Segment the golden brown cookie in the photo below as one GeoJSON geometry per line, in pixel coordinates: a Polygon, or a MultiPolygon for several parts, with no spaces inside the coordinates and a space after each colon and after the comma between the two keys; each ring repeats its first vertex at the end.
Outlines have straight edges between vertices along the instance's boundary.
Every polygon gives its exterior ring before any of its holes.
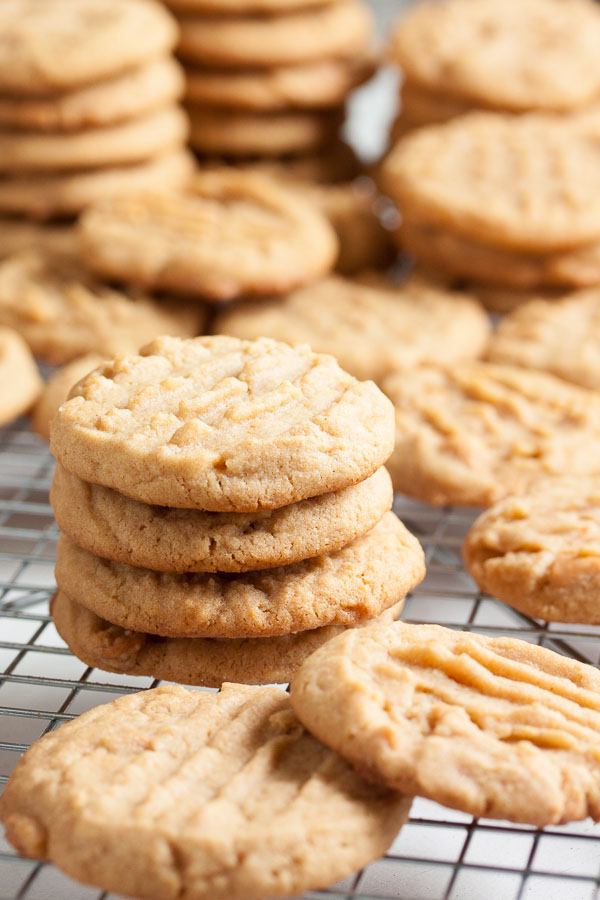
{"type": "Polygon", "coordinates": [[[287,295],[283,300],[243,302],[218,314],[212,325],[217,333],[231,334],[239,338],[254,339],[262,335],[291,343],[306,341],[318,352],[330,353],[337,358],[341,366],[358,378],[379,381],[394,371],[413,368],[419,362],[450,362],[482,355],[487,345],[490,329],[488,318],[478,302],[468,296],[416,276],[399,285],[374,278],[372,283],[348,280],[336,275],[287,295]]]}
{"type": "Polygon", "coordinates": [[[97,556],[157,571],[180,573],[191,572],[242,572],[286,565],[338,550],[374,527],[392,506],[393,492],[389,475],[383,467],[359,484],[275,510],[264,510],[253,513],[217,513],[198,510],[151,506],[131,499],[109,488],[84,482],[57,464],[50,493],[50,499],[59,527],[77,544],[97,556]]]}
{"type": "Polygon", "coordinates": [[[184,112],[176,106],[168,106],[163,109],[138,118],[103,127],[90,128],[70,133],[43,133],[8,131],[0,132],[0,173],[55,172],[109,166],[122,166],[152,159],[184,145],[188,135],[188,123],[184,112]]]}
{"type": "Polygon", "coordinates": [[[388,512],[372,530],[340,550],[286,566],[233,575],[201,573],[178,575],[162,573],[101,559],[80,548],[63,533],[59,541],[56,569],[57,584],[69,597],[107,620],[124,628],[167,637],[209,638],[255,638],[285,635],[333,624],[348,626],[376,616],[397,603],[425,576],[424,554],[419,543],[392,512],[388,512]]]}
{"type": "Polygon", "coordinates": [[[592,817],[600,820],[600,774],[596,750],[600,728],[600,674],[594,668],[525,641],[457,632],[434,625],[410,625],[398,622],[339,635],[309,658],[292,681],[292,707],[309,730],[348,759],[369,780],[430,799],[472,815],[528,823],[539,827],[592,817]]]}
{"type": "Polygon", "coordinates": [[[6,424],[27,411],[36,399],[42,387],[42,382],[33,358],[29,349],[19,334],[11,329],[7,328],[0,328],[0,426],[6,424]]]}
{"type": "Polygon", "coordinates": [[[464,114],[473,109],[473,104],[462,98],[438,90],[434,91],[424,87],[406,78],[402,84],[400,97],[402,118],[412,123],[412,127],[419,127],[425,125],[443,123],[456,116],[464,114]]]}
{"type": "Polygon", "coordinates": [[[0,259],[25,251],[39,248],[56,250],[61,253],[73,247],[73,229],[70,225],[52,224],[43,224],[15,218],[5,217],[0,217],[0,259]]]}
{"type": "Polygon", "coordinates": [[[388,459],[394,444],[393,407],[372,382],[359,382],[341,369],[332,357],[314,354],[307,345],[290,346],[267,339],[251,342],[228,337],[204,337],[191,340],[159,338],[141,350],[139,356],[119,357],[79,384],[77,394],[62,407],[53,427],[52,451],[65,468],[87,481],[104,485],[146,503],[227,512],[245,512],[275,508],[356,484],[371,475],[388,459]]]}
{"type": "Polygon", "coordinates": [[[372,36],[372,16],[368,6],[360,0],[337,0],[314,8],[295,10],[284,14],[229,16],[184,16],[180,19],[181,35],[178,51],[184,60],[206,66],[239,67],[260,67],[287,66],[327,59],[353,59],[364,54],[369,48],[372,36]]]}
{"type": "Polygon", "coordinates": [[[161,334],[170,334],[191,337],[203,331],[206,318],[205,309],[197,304],[188,305],[178,301],[160,301],[138,292],[125,292],[110,287],[87,270],[78,259],[76,242],[73,234],[70,248],[29,250],[0,261],[0,324],[16,329],[24,338],[36,356],[49,363],[63,364],[91,351],[106,357],[121,352],[136,352],[142,344],[161,334]]]}
{"type": "Polygon", "coordinates": [[[87,262],[102,275],[142,285],[151,289],[162,289],[188,296],[222,301],[251,294],[284,293],[328,272],[334,263],[338,245],[335,234],[324,216],[311,204],[267,177],[231,169],[197,175],[189,194],[139,193],[100,202],[86,209],[79,226],[83,254],[87,262]]]}
{"type": "Polygon", "coordinates": [[[30,97],[0,96],[0,125],[4,128],[35,131],[65,132],[78,131],[84,129],[110,126],[116,123],[146,115],[160,108],[173,104],[183,95],[185,83],[182,69],[174,59],[166,57],[149,62],[140,67],[110,79],[47,97],[30,97]]]}
{"type": "Polygon", "coordinates": [[[547,371],[568,381],[600,391],[600,288],[592,288],[584,291],[575,292],[558,300],[535,299],[522,305],[503,319],[494,333],[488,351],[488,357],[492,362],[520,366],[531,369],[547,371]]]}
{"type": "Polygon", "coordinates": [[[298,9],[306,9],[313,6],[322,6],[330,2],[337,2],[337,0],[164,0],[167,6],[177,12],[186,12],[203,15],[220,15],[276,14],[286,13],[298,9]]]}
{"type": "Polygon", "coordinates": [[[525,495],[508,497],[496,504],[477,519],[467,535],[463,547],[463,554],[467,570],[482,590],[502,600],[526,615],[550,621],[600,624],[600,488],[597,479],[578,479],[564,478],[540,483],[525,495]]]}
{"type": "Polygon", "coordinates": [[[74,215],[93,202],[115,195],[142,190],[178,190],[183,188],[190,179],[194,170],[194,158],[185,150],[177,149],[147,161],[125,166],[83,170],[66,173],[62,172],[0,177],[0,212],[23,215],[42,220],[57,217],[74,215]]]}
{"type": "Polygon", "coordinates": [[[543,477],[564,475],[589,476],[600,474],[600,394],[567,383],[551,375],[514,367],[478,362],[464,362],[445,367],[427,366],[388,377],[381,384],[396,408],[396,448],[388,464],[396,490],[432,503],[488,506],[508,495],[525,491],[543,477]]]}
{"type": "Polygon", "coordinates": [[[173,48],[177,38],[176,24],[162,4],[151,0],[28,0],[2,0],[0,7],[0,32],[3,36],[0,58],[0,92],[8,94],[45,95],[72,89],[118,75],[166,54],[173,48]]]}
{"type": "MultiPolygon", "coordinates": [[[[97,616],[59,591],[51,600],[51,612],[57,630],[72,652],[88,665],[108,671],[173,681],[183,684],[219,687],[225,680],[246,684],[286,684],[307,657],[328,640],[347,629],[341,625],[330,625],[294,634],[268,638],[228,639],[194,638],[157,638],[153,635],[122,629],[97,616]]],[[[373,623],[391,623],[399,616],[404,604],[403,600],[376,618],[348,627],[361,627],[373,623]]]]}
{"type": "Polygon", "coordinates": [[[66,401],[71,387],[92,370],[102,361],[102,357],[95,354],[88,354],[73,360],[52,374],[44,386],[39,397],[31,410],[30,416],[32,429],[42,438],[49,440],[51,421],[58,408],[66,401]]]}
{"type": "Polygon", "coordinates": [[[226,684],[220,693],[192,690],[170,685],[125,696],[90,711],[38,740],[19,762],[0,800],[0,812],[8,839],[22,855],[52,861],[69,876],[102,889],[155,900],[179,896],[197,900],[222,900],[293,896],[340,879],[383,854],[408,816],[410,801],[397,793],[366,784],[343,760],[306,732],[291,711],[289,697],[281,688],[226,684]]]}

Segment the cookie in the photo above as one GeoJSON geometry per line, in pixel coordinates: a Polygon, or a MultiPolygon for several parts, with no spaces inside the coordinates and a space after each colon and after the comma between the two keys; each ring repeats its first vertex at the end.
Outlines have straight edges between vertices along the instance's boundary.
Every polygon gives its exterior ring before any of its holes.
{"type": "Polygon", "coordinates": [[[0,811],[8,839],[22,855],[51,861],[69,876],[102,889],[144,898],[188,897],[197,900],[224,900],[290,896],[336,881],[383,854],[408,816],[411,801],[395,793],[366,784],[342,759],[308,734],[293,715],[287,694],[279,688],[226,684],[220,693],[192,690],[170,685],[128,695],[90,711],[38,740],[18,763],[0,801],[0,811]]]}
{"type": "Polygon", "coordinates": [[[214,106],[220,109],[249,110],[260,112],[288,111],[295,108],[302,109],[339,107],[351,91],[371,77],[375,68],[373,60],[365,56],[357,59],[325,59],[293,66],[285,65],[265,68],[243,69],[223,69],[192,66],[186,69],[186,97],[190,105],[214,106]]]}
{"type": "Polygon", "coordinates": [[[503,315],[509,313],[532,300],[537,299],[543,299],[547,301],[559,299],[565,296],[564,290],[556,289],[540,289],[536,291],[519,290],[478,283],[470,283],[469,288],[489,311],[503,315]]]}
{"type": "MultiPolygon", "coordinates": [[[[239,639],[163,638],[123,629],[100,618],[59,591],[51,601],[52,616],[57,630],[72,652],[88,665],[108,671],[137,676],[144,676],[191,685],[218,687],[226,680],[247,684],[286,684],[307,657],[328,640],[345,630],[343,625],[331,625],[281,637],[239,639]]],[[[354,628],[373,623],[392,623],[400,614],[404,600],[372,620],[357,623],[354,628]]]]}
{"type": "Polygon", "coordinates": [[[600,64],[596,53],[600,38],[600,14],[594,3],[584,0],[507,0],[499,4],[494,0],[443,0],[434,4],[417,4],[403,17],[393,35],[390,54],[401,66],[409,80],[428,90],[454,95],[475,105],[490,106],[515,112],[538,109],[552,111],[571,110],[594,101],[600,93],[600,64]]]}
{"type": "Polygon", "coordinates": [[[585,128],[565,128],[564,124],[540,115],[515,117],[488,113],[471,113],[441,125],[419,129],[398,143],[384,161],[381,175],[383,186],[398,205],[411,218],[443,226],[460,236],[501,249],[540,253],[556,252],[599,241],[600,235],[600,205],[589,201],[600,187],[600,139],[585,128]]]}
{"type": "Polygon", "coordinates": [[[137,164],[113,168],[90,169],[66,173],[40,174],[0,177],[0,212],[25,215],[40,220],[77,214],[86,206],[98,200],[125,192],[143,190],[181,190],[191,177],[194,170],[194,159],[187,151],[178,149],[137,164]]]}
{"type": "Polygon", "coordinates": [[[184,16],[180,19],[181,33],[179,53],[184,60],[206,66],[217,66],[234,68],[288,66],[328,59],[353,59],[364,54],[370,47],[373,28],[372,16],[367,5],[360,0],[338,0],[317,7],[280,14],[251,16],[184,16]]]}
{"type": "Polygon", "coordinates": [[[176,102],[183,95],[185,83],[182,69],[175,60],[167,57],[152,61],[138,68],[105,81],[48,97],[0,97],[0,124],[2,128],[37,131],[66,132],[110,126],[116,123],[139,117],[176,102]]]}
{"type": "Polygon", "coordinates": [[[29,250],[0,261],[0,324],[16,329],[24,338],[36,356],[52,364],[63,364],[89,352],[107,356],[120,352],[136,352],[142,344],[161,334],[192,336],[202,331],[206,317],[203,307],[175,302],[165,303],[137,292],[126,293],[108,286],[89,272],[79,261],[74,235],[70,249],[63,252],[51,249],[29,250]]]}
{"type": "Polygon", "coordinates": [[[65,171],[114,165],[127,165],[154,158],[184,145],[188,134],[188,123],[184,112],[176,106],[170,106],[142,117],[106,127],[93,128],[73,133],[42,133],[7,131],[0,132],[0,172],[16,173],[65,171]]]}
{"type": "Polygon", "coordinates": [[[595,749],[600,731],[600,675],[596,669],[528,642],[459,632],[433,625],[409,625],[397,622],[339,635],[309,658],[292,681],[292,706],[304,725],[329,746],[334,747],[370,780],[459,809],[472,815],[542,826],[600,816],[600,780],[595,749]]]}
{"type": "Polygon", "coordinates": [[[15,218],[0,218],[0,260],[16,253],[41,247],[62,252],[69,249],[73,246],[73,230],[71,226],[55,224],[40,224],[15,218]]]}
{"type": "Polygon", "coordinates": [[[147,192],[112,198],[89,207],[80,219],[79,228],[83,254],[89,265],[104,276],[185,295],[221,301],[254,294],[283,293],[326,274],[334,264],[337,251],[337,239],[325,217],[309,203],[267,177],[232,170],[202,173],[196,177],[189,195],[147,192]]]}
{"type": "Polygon", "coordinates": [[[550,621],[600,624],[600,491],[597,479],[572,479],[566,478],[543,482],[525,495],[509,497],[495,505],[478,518],[468,533],[463,546],[463,554],[466,568],[481,589],[529,616],[550,621]]]}
{"type": "Polygon", "coordinates": [[[0,426],[8,423],[18,416],[26,412],[36,399],[42,387],[42,382],[33,358],[27,346],[18,333],[9,328],[0,328],[0,426]]]}
{"type": "Polygon", "coordinates": [[[341,111],[302,111],[296,110],[266,113],[224,110],[214,107],[189,106],[187,109],[190,121],[190,145],[201,154],[250,157],[256,155],[279,156],[291,153],[305,153],[314,152],[336,137],[342,122],[343,116],[341,111]]]}
{"type": "Polygon", "coordinates": [[[567,383],[551,375],[514,367],[477,362],[464,362],[445,367],[426,366],[390,376],[382,382],[382,388],[391,398],[396,410],[396,448],[388,464],[395,490],[437,504],[488,506],[508,495],[526,491],[543,476],[592,476],[600,473],[600,459],[597,448],[600,437],[600,394],[567,383]]]}
{"type": "Polygon", "coordinates": [[[299,9],[306,9],[313,6],[321,6],[338,0],[164,0],[166,5],[176,11],[205,15],[225,14],[238,16],[244,14],[280,14],[299,9]]]}
{"type": "Polygon", "coordinates": [[[374,527],[392,506],[393,492],[389,473],[383,468],[359,484],[275,510],[264,510],[250,514],[205,512],[198,510],[158,507],[140,503],[108,488],[84,482],[58,464],[55,472],[51,492],[51,502],[59,527],[80,546],[97,556],[161,572],[241,572],[286,565],[338,550],[374,527]]]}
{"type": "Polygon", "coordinates": [[[465,114],[473,109],[473,104],[459,97],[425,88],[417,83],[405,79],[402,84],[401,93],[401,116],[415,127],[426,125],[443,123],[456,116],[465,114]]]}
{"type": "Polygon", "coordinates": [[[103,361],[102,357],[95,354],[89,354],[77,358],[60,368],[57,372],[53,373],[45,384],[30,414],[32,428],[42,439],[49,440],[51,421],[58,408],[66,401],[71,387],[103,361]]]}
{"type": "Polygon", "coordinates": [[[422,278],[414,277],[399,285],[381,279],[369,284],[333,276],[288,295],[283,300],[244,302],[218,314],[212,325],[217,333],[231,334],[239,338],[254,339],[262,335],[291,343],[304,340],[317,351],[330,353],[337,358],[342,367],[358,378],[379,381],[394,371],[410,369],[422,361],[452,362],[481,355],[486,348],[490,331],[488,318],[478,302],[465,295],[422,278]]]}
{"type": "MultiPolygon", "coordinates": [[[[298,182],[305,184],[309,182],[325,185],[338,184],[352,180],[364,173],[364,169],[353,148],[337,136],[325,146],[312,153],[299,156],[287,155],[277,158],[265,158],[248,160],[239,159],[232,161],[236,168],[243,171],[257,172],[285,183],[298,182]]],[[[223,158],[205,157],[201,161],[202,170],[221,169],[225,164],[223,158]]]]}
{"type": "Polygon", "coordinates": [[[0,92],[8,94],[50,94],[75,88],[112,77],[169,53],[177,39],[176,23],[161,4],[152,0],[34,0],[3,0],[0,10],[0,29],[3,39],[0,55],[0,92]]]}
{"type": "Polygon", "coordinates": [[[341,369],[332,357],[314,354],[306,344],[293,347],[266,339],[248,342],[229,337],[204,337],[186,341],[175,338],[159,338],[141,350],[141,355],[117,359],[80,384],[76,395],[62,407],[53,431],[52,452],[65,468],[85,481],[102,484],[145,503],[227,512],[248,512],[276,508],[361,482],[387,461],[394,444],[393,407],[372,382],[359,382],[341,369]]]}
{"type": "Polygon", "coordinates": [[[575,292],[559,300],[536,299],[524,304],[503,319],[494,333],[488,351],[488,357],[492,362],[520,366],[531,369],[546,371],[566,380],[595,390],[600,390],[600,289],[596,288],[575,292]]]}
{"type": "Polygon", "coordinates": [[[251,638],[280,636],[333,624],[348,626],[376,616],[397,603],[423,578],[425,570],[423,552],[418,542],[393,513],[388,512],[372,530],[340,550],[286,566],[234,575],[228,574],[193,573],[181,575],[161,573],[99,558],[79,547],[63,533],[59,541],[56,571],[57,586],[74,600],[107,620],[124,628],[167,637],[210,638],[251,638]]]}

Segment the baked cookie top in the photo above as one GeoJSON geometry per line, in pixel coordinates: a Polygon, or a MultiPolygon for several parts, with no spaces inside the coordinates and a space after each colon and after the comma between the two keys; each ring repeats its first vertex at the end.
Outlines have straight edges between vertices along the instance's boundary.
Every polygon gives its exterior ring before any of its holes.
{"type": "Polygon", "coordinates": [[[0,425],[4,425],[28,410],[39,394],[43,385],[36,365],[30,350],[20,334],[12,329],[0,327],[0,425]]]}
{"type": "Polygon", "coordinates": [[[567,128],[559,121],[543,115],[512,116],[477,112],[416,131],[397,144],[382,165],[382,182],[391,196],[410,217],[446,227],[460,235],[501,248],[523,251],[553,252],[600,239],[600,202],[594,202],[600,191],[600,139],[596,128],[586,126],[567,128]]]}
{"type": "Polygon", "coordinates": [[[227,683],[219,694],[169,686],[126,696],[90,711],[36,742],[17,765],[0,801],[0,811],[10,841],[22,855],[51,860],[71,877],[106,890],[137,896],[188,896],[203,900],[293,895],[345,876],[383,853],[408,815],[410,802],[396,793],[365,783],[343,760],[306,732],[291,711],[288,695],[279,688],[255,688],[227,683]]]}
{"type": "Polygon", "coordinates": [[[423,361],[449,362],[481,355],[486,347],[490,329],[488,318],[479,303],[466,295],[415,276],[397,286],[376,276],[362,281],[333,276],[290,294],[281,300],[244,302],[217,315],[213,325],[214,331],[249,339],[265,336],[288,342],[307,341],[316,351],[334,354],[341,366],[359,378],[378,381],[394,371],[410,368],[423,361]]]}
{"type": "Polygon", "coordinates": [[[567,380],[596,390],[600,389],[600,291],[597,287],[567,295],[561,300],[534,299],[518,307],[509,315],[502,319],[492,337],[488,353],[489,359],[494,362],[547,371],[567,380]]]}
{"type": "Polygon", "coordinates": [[[154,0],[4,0],[0,6],[0,28],[3,38],[0,54],[0,90],[9,94],[50,94],[107,78],[167,53],[174,47],[177,39],[176,23],[163,6],[154,0]]]}
{"type": "Polygon", "coordinates": [[[509,497],[493,506],[478,518],[467,535],[463,549],[466,568],[482,590],[499,598],[529,615],[553,621],[569,621],[592,624],[600,622],[600,608],[598,602],[600,587],[600,487],[597,479],[578,479],[566,478],[542,482],[523,495],[509,497]]]}
{"type": "Polygon", "coordinates": [[[56,570],[57,585],[70,597],[104,618],[124,628],[166,637],[213,638],[253,638],[278,636],[335,624],[349,626],[373,617],[399,602],[425,575],[423,552],[418,541],[390,511],[372,530],[340,550],[290,565],[237,575],[201,573],[178,575],[161,573],[99,558],[80,548],[63,534],[59,540],[56,570]]]}
{"type": "Polygon", "coordinates": [[[600,438],[600,394],[569,384],[549,374],[513,367],[480,362],[464,362],[448,367],[422,366],[412,371],[393,375],[384,380],[382,387],[394,403],[396,412],[396,448],[388,464],[396,490],[436,504],[455,504],[487,506],[510,494],[525,491],[540,477],[570,474],[580,476],[600,473],[600,458],[597,451],[600,438]]]}
{"type": "Polygon", "coordinates": [[[411,625],[398,622],[340,635],[314,653],[303,665],[291,684],[292,707],[310,731],[345,757],[368,778],[411,794],[423,796],[471,814],[541,826],[600,816],[600,784],[597,748],[600,726],[600,675],[594,668],[523,641],[457,632],[434,625],[411,625]]]}
{"type": "MultiPolygon", "coordinates": [[[[220,513],[153,506],[133,500],[111,489],[83,481],[57,464],[51,489],[51,502],[59,527],[78,544],[97,556],[158,571],[183,572],[241,572],[286,565],[340,549],[375,526],[392,505],[393,491],[390,476],[383,467],[358,484],[273,510],[262,510],[252,513],[220,513]]],[[[83,377],[93,366],[87,365],[78,377],[83,377]]],[[[69,383],[70,388],[78,378],[69,383]]]]}
{"type": "Polygon", "coordinates": [[[372,382],[359,382],[340,368],[334,358],[313,353],[307,345],[290,346],[267,339],[251,342],[219,336],[192,339],[159,338],[144,348],[139,356],[119,357],[79,383],[76,395],[61,408],[53,427],[52,451],[65,468],[84,480],[105,485],[142,502],[219,511],[252,511],[262,508],[275,508],[357,483],[372,474],[391,454],[394,440],[393,407],[372,382]]]}
{"type": "Polygon", "coordinates": [[[108,356],[118,352],[134,352],[145,342],[161,334],[192,336],[203,329],[206,316],[204,307],[188,306],[178,302],[167,305],[139,292],[126,293],[108,286],[86,269],[77,257],[75,240],[69,248],[65,240],[65,248],[32,249],[7,258],[0,262],[0,324],[14,328],[20,332],[36,355],[50,363],[61,364],[90,352],[108,356]]]}
{"type": "Polygon", "coordinates": [[[112,198],[87,208],[79,222],[83,254],[89,263],[102,274],[144,285],[217,300],[227,300],[249,294],[283,293],[326,274],[333,266],[338,249],[335,234],[325,217],[314,206],[265,176],[230,169],[203,173],[197,176],[190,194],[142,193],[112,198]]]}
{"type": "Polygon", "coordinates": [[[584,0],[490,0],[440,0],[440,2],[415,4],[400,22],[393,35],[390,54],[401,66],[410,79],[430,89],[465,98],[476,104],[523,112],[532,109],[569,110],[592,101],[600,95],[600,64],[597,53],[600,36],[600,13],[594,3],[584,0]]]}

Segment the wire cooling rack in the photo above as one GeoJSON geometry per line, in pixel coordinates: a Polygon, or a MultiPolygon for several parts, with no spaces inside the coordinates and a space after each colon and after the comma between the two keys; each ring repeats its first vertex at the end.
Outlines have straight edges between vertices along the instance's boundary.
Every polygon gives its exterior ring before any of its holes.
{"type": "MultiPolygon", "coordinates": [[[[22,752],[32,741],[80,713],[124,693],[156,685],[151,679],[112,675],[88,667],[72,656],[59,638],[48,615],[48,601],[53,589],[53,566],[58,533],[47,498],[54,463],[47,448],[22,421],[0,431],[0,790],[22,752]]],[[[312,900],[376,900],[563,900],[600,900],[600,828],[588,821],[542,831],[498,822],[478,820],[423,800],[415,800],[410,820],[386,856],[356,875],[329,890],[305,895],[312,900]]],[[[549,625],[530,619],[479,593],[460,563],[461,540],[475,514],[473,510],[437,509],[398,498],[395,510],[426,547],[428,578],[407,600],[403,618],[415,622],[438,622],[451,627],[492,634],[511,634],[596,665],[600,655],[600,629],[549,625]]],[[[20,859],[0,837],[0,899],[13,900],[109,900],[109,895],[75,884],[51,866],[20,859]]]]}

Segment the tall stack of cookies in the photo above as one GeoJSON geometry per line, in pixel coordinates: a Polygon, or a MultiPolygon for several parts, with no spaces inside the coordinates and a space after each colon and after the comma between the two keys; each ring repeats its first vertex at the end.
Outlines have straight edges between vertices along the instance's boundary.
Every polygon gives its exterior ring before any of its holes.
{"type": "Polygon", "coordinates": [[[58,464],[50,498],[61,530],[56,571],[58,591],[51,606],[56,626],[73,651],[88,664],[114,671],[211,686],[230,680],[252,683],[284,682],[314,649],[340,631],[377,619],[393,620],[406,594],[425,574],[422,547],[391,511],[392,485],[383,465],[393,449],[394,427],[392,405],[372,382],[359,382],[341,369],[332,357],[314,354],[306,344],[293,347],[267,339],[250,342],[228,337],[191,339],[161,338],[144,348],[139,356],[116,358],[80,381],[52,424],[51,445],[58,464]]]}
{"type": "Polygon", "coordinates": [[[182,70],[171,55],[177,40],[176,21],[157,0],[4,0],[0,5],[0,95],[0,213],[43,219],[72,216],[93,199],[137,187],[180,187],[192,171],[192,160],[185,149],[188,127],[186,116],[177,103],[184,90],[182,70]]]}
{"type": "Polygon", "coordinates": [[[348,93],[372,74],[371,44],[373,33],[371,17],[364,0],[167,0],[179,18],[181,30],[179,54],[186,64],[187,86],[187,106],[191,121],[191,144],[201,155],[235,157],[271,157],[317,153],[335,145],[348,93]]]}

